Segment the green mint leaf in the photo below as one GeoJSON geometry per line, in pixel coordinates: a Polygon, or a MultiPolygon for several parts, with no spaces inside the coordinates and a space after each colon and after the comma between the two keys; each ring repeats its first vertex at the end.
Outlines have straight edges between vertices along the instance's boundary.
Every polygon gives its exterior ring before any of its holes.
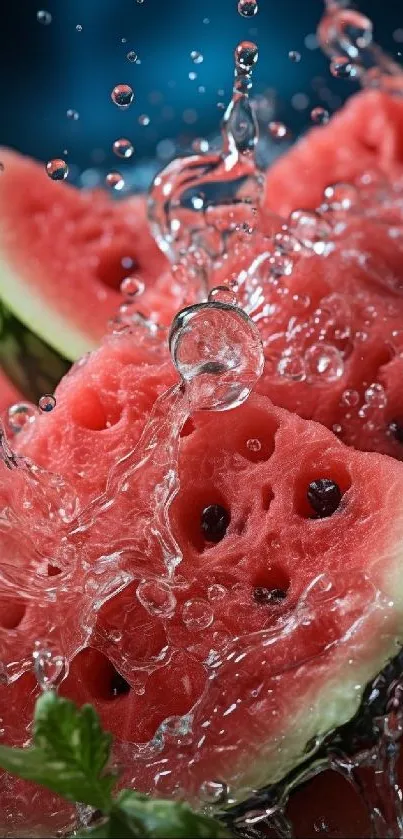
{"type": "Polygon", "coordinates": [[[114,802],[113,814],[119,809],[127,815],[135,832],[131,835],[151,839],[204,839],[224,839],[231,835],[223,824],[214,819],[195,812],[184,802],[155,799],[139,794],[131,790],[123,790],[114,802]]]}
{"type": "Polygon", "coordinates": [[[132,824],[130,818],[122,811],[117,807],[105,818],[92,828],[88,828],[81,832],[75,833],[75,839],[137,839],[145,835],[136,826],[132,824]]]}
{"type": "Polygon", "coordinates": [[[0,767],[26,780],[32,781],[44,786],[70,800],[84,803],[107,812],[112,808],[111,792],[115,781],[113,775],[103,773],[109,757],[112,736],[102,731],[96,711],[88,704],[80,709],[67,699],[61,698],[51,691],[47,691],[38,699],[35,710],[32,747],[23,749],[0,746],[0,767]]]}

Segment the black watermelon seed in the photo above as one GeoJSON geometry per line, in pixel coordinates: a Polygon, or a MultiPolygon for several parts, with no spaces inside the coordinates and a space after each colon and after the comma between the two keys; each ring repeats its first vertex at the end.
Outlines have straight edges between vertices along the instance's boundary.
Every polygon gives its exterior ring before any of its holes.
{"type": "Polygon", "coordinates": [[[326,478],[320,478],[310,483],[307,492],[307,498],[312,508],[319,518],[323,518],[331,516],[337,509],[340,503],[342,495],[340,488],[333,480],[326,478]]]}
{"type": "Polygon", "coordinates": [[[129,693],[131,688],[128,682],[116,671],[111,680],[110,688],[113,697],[117,697],[129,693]]]}
{"type": "Polygon", "coordinates": [[[229,512],[223,507],[217,504],[212,504],[203,509],[201,516],[201,528],[206,540],[212,542],[217,543],[225,536],[230,520],[229,512]]]}
{"type": "Polygon", "coordinates": [[[256,602],[260,605],[271,604],[275,604],[280,602],[286,598],[286,592],[282,589],[276,588],[272,589],[264,587],[255,587],[253,590],[253,597],[256,602]]]}
{"type": "Polygon", "coordinates": [[[398,443],[403,443],[403,422],[396,420],[392,420],[389,425],[389,430],[392,435],[398,443]]]}

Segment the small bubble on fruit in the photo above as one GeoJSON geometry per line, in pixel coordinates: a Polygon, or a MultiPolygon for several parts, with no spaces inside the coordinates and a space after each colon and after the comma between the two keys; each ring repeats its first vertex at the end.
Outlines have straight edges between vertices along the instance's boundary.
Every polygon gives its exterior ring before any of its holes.
{"type": "Polygon", "coordinates": [[[223,539],[225,535],[230,522],[230,515],[227,509],[217,504],[213,504],[204,508],[201,514],[201,530],[206,540],[215,543],[217,543],[223,539]]]}
{"type": "Polygon", "coordinates": [[[260,605],[270,605],[274,604],[279,603],[286,598],[287,594],[283,589],[277,588],[271,588],[260,586],[258,586],[253,589],[253,600],[260,605]]]}
{"type": "Polygon", "coordinates": [[[50,12],[46,10],[39,10],[36,15],[37,21],[43,25],[49,25],[52,21],[52,16],[50,12]]]}
{"type": "Polygon", "coordinates": [[[235,61],[237,68],[246,71],[252,70],[258,60],[258,48],[255,43],[248,41],[241,41],[235,49],[235,61]]]}
{"type": "Polygon", "coordinates": [[[129,62],[134,63],[137,59],[138,58],[137,53],[133,50],[129,50],[126,56],[126,57],[129,62]]]}
{"type": "Polygon", "coordinates": [[[79,112],[73,109],[68,109],[66,113],[68,119],[72,120],[73,121],[77,121],[79,118],[79,112]]]}
{"type": "Polygon", "coordinates": [[[111,93],[111,98],[114,104],[120,108],[125,109],[129,107],[133,101],[134,97],[134,93],[132,88],[127,84],[117,84],[113,89],[111,93]]]}
{"type": "Polygon", "coordinates": [[[354,407],[358,405],[359,401],[359,394],[356,390],[352,389],[346,389],[342,394],[341,401],[345,406],[349,407],[354,407]]]}
{"type": "Polygon", "coordinates": [[[385,407],[387,403],[387,396],[384,387],[379,383],[371,383],[365,391],[364,397],[366,403],[372,407],[381,409],[385,407]]]}
{"type": "Polygon", "coordinates": [[[330,72],[335,78],[342,79],[355,79],[359,74],[359,69],[358,65],[354,63],[347,58],[343,57],[332,57],[330,64],[330,72]]]}
{"type": "Polygon", "coordinates": [[[246,443],[247,449],[251,452],[256,453],[260,451],[262,447],[261,441],[257,438],[249,438],[246,443]]]}
{"type": "Polygon", "coordinates": [[[321,478],[311,482],[308,487],[307,492],[307,498],[310,505],[319,518],[325,518],[330,516],[338,509],[342,496],[341,491],[337,483],[328,478],[321,478]]]}
{"type": "Polygon", "coordinates": [[[9,406],[7,418],[10,430],[15,434],[19,432],[25,425],[25,424],[34,420],[37,414],[36,410],[34,405],[20,402],[9,406]]]}
{"type": "Polygon", "coordinates": [[[209,627],[213,622],[214,618],[214,614],[211,607],[208,602],[200,598],[194,598],[196,599],[188,600],[184,605],[182,611],[182,619],[186,627],[191,631],[200,631],[209,627]]]}
{"type": "Polygon", "coordinates": [[[194,64],[200,64],[204,61],[204,56],[199,52],[195,50],[191,50],[190,57],[194,64]]]}
{"type": "Polygon", "coordinates": [[[280,376],[295,382],[301,382],[305,380],[306,376],[306,371],[304,359],[298,354],[293,355],[285,355],[278,361],[277,370],[280,376]]]}
{"type": "Polygon", "coordinates": [[[188,384],[189,397],[195,409],[204,410],[229,410],[243,403],[248,397],[263,371],[264,357],[260,334],[256,327],[242,309],[222,303],[210,302],[187,307],[177,314],[172,325],[169,338],[169,345],[174,365],[184,381],[188,384]]]}
{"type": "Polygon", "coordinates": [[[209,804],[222,804],[228,799],[228,787],[225,783],[218,780],[205,780],[200,787],[199,792],[201,800],[209,804]]]}
{"type": "Polygon", "coordinates": [[[64,677],[66,668],[66,663],[64,657],[60,655],[54,655],[51,650],[42,648],[37,644],[32,656],[34,673],[41,691],[52,689],[58,686],[64,677]]]}
{"type": "Polygon", "coordinates": [[[292,63],[299,63],[301,60],[301,53],[295,50],[290,50],[288,53],[288,57],[292,63]]]}
{"type": "Polygon", "coordinates": [[[47,162],[46,167],[46,171],[48,175],[52,180],[57,181],[65,180],[67,178],[69,170],[68,166],[65,160],[56,158],[47,162]]]}
{"type": "Polygon", "coordinates": [[[312,109],[311,114],[311,119],[314,124],[319,125],[324,125],[328,123],[330,117],[329,112],[324,108],[319,106],[312,109]]]}
{"type": "Polygon", "coordinates": [[[276,140],[282,140],[290,137],[289,130],[285,124],[281,122],[277,121],[270,121],[268,125],[268,130],[271,137],[276,140]]]}
{"type": "Polygon", "coordinates": [[[113,144],[113,151],[118,158],[127,159],[131,158],[134,152],[134,147],[130,140],[126,138],[120,138],[115,140],[113,144]]]}
{"type": "Polygon", "coordinates": [[[150,123],[150,118],[148,115],[144,114],[143,114],[139,116],[138,121],[141,126],[148,126],[150,123]]]}
{"type": "Polygon", "coordinates": [[[353,208],[357,204],[358,198],[358,193],[356,187],[351,184],[339,182],[327,186],[324,191],[324,197],[327,205],[330,209],[338,211],[347,211],[353,208]]]}
{"type": "Polygon", "coordinates": [[[144,580],[139,583],[136,591],[136,595],[138,599],[143,606],[151,615],[163,617],[169,617],[174,613],[176,605],[176,598],[170,586],[162,580],[144,580]]]}
{"type": "Polygon", "coordinates": [[[49,413],[54,409],[56,405],[56,401],[55,397],[51,394],[45,394],[40,397],[38,404],[40,410],[45,413],[49,413]]]}
{"type": "Polygon", "coordinates": [[[239,0],[238,5],[238,11],[241,16],[246,18],[250,18],[254,16],[258,13],[258,4],[257,0],[239,0]]]}
{"type": "Polygon", "coordinates": [[[120,191],[125,187],[125,182],[123,176],[117,171],[110,171],[106,176],[105,181],[108,187],[116,191],[120,191]]]}
{"type": "Polygon", "coordinates": [[[227,589],[223,585],[217,584],[213,584],[208,588],[208,592],[207,592],[209,600],[213,601],[215,600],[219,600],[225,597],[227,593],[227,589]]]}
{"type": "Polygon", "coordinates": [[[232,289],[227,286],[218,286],[210,290],[208,297],[209,302],[215,302],[233,305],[236,305],[237,301],[237,295],[232,289]]]}
{"type": "Polygon", "coordinates": [[[302,243],[305,247],[311,248],[319,255],[324,254],[325,246],[331,234],[331,226],[316,210],[309,210],[297,209],[291,212],[289,219],[289,228],[292,232],[298,241],[302,243]]]}
{"type": "Polygon", "coordinates": [[[142,280],[135,276],[128,276],[121,281],[120,290],[122,294],[130,298],[139,296],[144,292],[145,286],[142,280]]]}
{"type": "Polygon", "coordinates": [[[311,379],[319,381],[328,382],[337,381],[344,374],[344,365],[342,357],[339,351],[332,345],[323,343],[319,343],[311,346],[304,355],[307,374],[311,379]]]}

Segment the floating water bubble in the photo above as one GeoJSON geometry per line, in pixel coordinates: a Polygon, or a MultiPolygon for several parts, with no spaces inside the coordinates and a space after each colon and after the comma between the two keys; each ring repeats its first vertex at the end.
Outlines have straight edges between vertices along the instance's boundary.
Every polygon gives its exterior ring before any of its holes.
{"type": "Polygon", "coordinates": [[[68,109],[66,113],[67,118],[71,120],[76,121],[79,119],[79,112],[73,109],[68,109]]]}
{"type": "Polygon", "coordinates": [[[109,172],[106,176],[105,180],[107,185],[111,188],[116,191],[120,191],[124,188],[125,184],[124,178],[118,171],[114,170],[114,171],[109,172]]]}
{"type": "Polygon", "coordinates": [[[176,369],[182,378],[188,385],[191,402],[198,410],[228,410],[236,407],[245,401],[262,373],[264,364],[264,358],[260,335],[256,327],[244,312],[239,308],[220,303],[209,302],[188,307],[177,314],[172,324],[169,341],[170,350],[176,369]]]}
{"type": "Polygon", "coordinates": [[[75,28],[76,28],[76,31],[81,32],[83,28],[82,25],[78,24],[77,24],[75,28]]]}
{"type": "Polygon", "coordinates": [[[379,383],[371,383],[365,391],[364,397],[367,404],[374,408],[383,409],[387,404],[387,396],[384,387],[379,383]]]}
{"type": "Polygon", "coordinates": [[[257,0],[239,0],[238,5],[238,11],[241,16],[248,18],[255,16],[258,12],[258,4],[257,0]]]}
{"type": "Polygon", "coordinates": [[[330,66],[330,72],[335,78],[342,79],[353,79],[359,76],[360,67],[349,60],[350,59],[340,56],[331,59],[330,66]]]}
{"type": "Polygon", "coordinates": [[[46,165],[46,171],[48,175],[51,179],[57,181],[64,180],[68,177],[69,170],[68,166],[65,160],[57,158],[49,160],[46,165]]]}
{"type": "Polygon", "coordinates": [[[251,71],[258,61],[258,48],[255,43],[248,41],[241,41],[235,49],[235,59],[236,67],[244,71],[251,71]]]}
{"type": "Polygon", "coordinates": [[[352,389],[346,389],[342,394],[341,401],[345,406],[349,407],[354,407],[358,405],[359,401],[359,394],[356,390],[352,389]]]}
{"type": "Polygon", "coordinates": [[[307,375],[311,379],[326,383],[336,381],[344,374],[344,365],[342,357],[339,351],[334,346],[324,343],[319,343],[311,346],[304,355],[307,375]]]}
{"type": "Polygon", "coordinates": [[[276,140],[281,140],[286,139],[290,137],[290,132],[288,128],[284,123],[277,121],[270,121],[268,127],[269,132],[271,137],[276,140]]]}
{"type": "Polygon", "coordinates": [[[328,54],[346,53],[350,58],[355,59],[359,58],[361,53],[371,45],[373,34],[373,27],[370,19],[358,11],[340,8],[339,4],[333,4],[325,15],[320,24],[319,31],[320,42],[328,54]]]}
{"type": "Polygon", "coordinates": [[[168,618],[174,613],[176,605],[176,598],[170,586],[162,580],[144,580],[139,583],[136,592],[136,596],[145,609],[152,615],[168,618]]]}
{"type": "Polygon", "coordinates": [[[289,59],[294,63],[299,63],[301,60],[301,55],[298,51],[294,50],[289,50],[288,55],[289,59]]]}
{"type": "Polygon", "coordinates": [[[115,104],[122,109],[126,109],[130,106],[134,99],[134,93],[132,88],[127,84],[117,84],[113,89],[111,93],[111,98],[114,104],[115,104]]]}
{"type": "Polygon", "coordinates": [[[199,52],[195,50],[191,50],[190,57],[195,64],[200,64],[204,61],[204,56],[199,52]]]}
{"type": "Polygon", "coordinates": [[[313,108],[310,115],[313,123],[317,125],[324,125],[328,123],[330,118],[329,112],[324,108],[320,106],[316,106],[318,107],[313,108]]]}
{"type": "Polygon", "coordinates": [[[52,21],[52,16],[50,12],[45,10],[39,10],[36,15],[37,21],[43,25],[49,25],[52,21]]]}
{"type": "Polygon", "coordinates": [[[214,618],[214,614],[212,609],[208,602],[200,598],[194,598],[196,599],[188,600],[184,605],[182,611],[182,618],[184,623],[188,630],[197,632],[205,629],[213,623],[214,618]]]}
{"type": "Polygon", "coordinates": [[[189,79],[193,81],[194,80],[197,78],[197,73],[193,71],[192,71],[188,73],[188,75],[189,79]]]}
{"type": "Polygon", "coordinates": [[[325,188],[324,193],[325,203],[328,208],[335,211],[348,211],[358,204],[359,195],[356,187],[352,184],[339,182],[334,184],[329,185],[325,188]]]}
{"type": "Polygon", "coordinates": [[[66,674],[66,659],[61,655],[54,655],[51,650],[45,648],[41,648],[38,643],[32,655],[34,672],[39,686],[43,692],[57,687],[63,679],[66,674]]]}
{"type": "Polygon", "coordinates": [[[228,287],[229,286],[218,286],[212,289],[209,293],[208,298],[209,302],[224,303],[224,304],[235,305],[237,304],[237,296],[234,290],[228,287]]]}
{"type": "Polygon", "coordinates": [[[33,421],[37,415],[37,412],[35,406],[29,403],[20,402],[9,406],[7,419],[10,430],[15,434],[19,432],[24,427],[26,423],[33,421]]]}
{"type": "Polygon", "coordinates": [[[130,140],[126,138],[120,138],[115,140],[113,144],[113,151],[119,158],[130,159],[134,153],[134,148],[130,140]]]}
{"type": "Polygon", "coordinates": [[[130,298],[140,296],[144,292],[145,286],[144,282],[139,278],[135,276],[129,276],[124,278],[120,286],[121,293],[130,298]]]}
{"type": "Polygon", "coordinates": [[[201,154],[205,153],[209,151],[209,143],[207,139],[201,138],[196,138],[192,143],[192,149],[195,153],[200,154],[201,154]]]}
{"type": "Polygon", "coordinates": [[[288,355],[284,355],[278,362],[277,369],[279,375],[293,381],[297,382],[304,381],[306,377],[306,372],[304,359],[298,354],[292,354],[288,355]]]}
{"type": "Polygon", "coordinates": [[[136,62],[136,61],[138,57],[137,53],[133,50],[130,50],[126,55],[127,60],[132,63],[136,62]]]}
{"type": "Polygon", "coordinates": [[[224,804],[228,797],[228,786],[223,782],[216,780],[206,780],[201,785],[199,791],[200,797],[203,802],[210,804],[224,804]]]}
{"type": "Polygon", "coordinates": [[[148,115],[144,114],[143,114],[139,116],[138,121],[141,126],[148,126],[150,123],[150,118],[148,115]]]}
{"type": "Polygon", "coordinates": [[[43,412],[48,413],[54,409],[56,405],[56,398],[51,394],[45,394],[41,396],[38,402],[39,409],[43,412]]]}

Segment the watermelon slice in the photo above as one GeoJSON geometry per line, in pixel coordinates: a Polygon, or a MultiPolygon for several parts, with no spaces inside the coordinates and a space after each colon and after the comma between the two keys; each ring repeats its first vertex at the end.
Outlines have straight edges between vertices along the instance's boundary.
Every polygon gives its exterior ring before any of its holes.
{"type": "Polygon", "coordinates": [[[330,184],[355,182],[366,173],[370,176],[375,174],[387,176],[391,181],[401,179],[403,159],[403,103],[401,99],[379,91],[369,90],[351,97],[341,111],[335,114],[327,125],[314,128],[289,151],[271,166],[267,173],[265,202],[269,208],[285,216],[297,208],[316,208],[322,203],[324,188],[330,184]]]}
{"type": "Polygon", "coordinates": [[[114,201],[103,191],[79,191],[71,186],[50,180],[43,166],[10,150],[1,149],[1,158],[4,169],[0,182],[0,300],[25,325],[65,359],[74,360],[98,344],[105,331],[108,320],[115,315],[122,300],[120,284],[127,275],[136,274],[148,287],[167,264],[153,240],[148,230],[144,199],[133,198],[120,202],[114,201]]]}
{"type": "MultiPolygon", "coordinates": [[[[50,469],[58,468],[73,484],[75,471],[81,512],[77,519],[47,513],[54,507],[45,473],[34,486],[23,467],[2,470],[2,502],[19,520],[18,532],[0,530],[3,573],[21,592],[17,600],[8,597],[3,610],[9,628],[1,630],[2,660],[11,664],[12,684],[0,687],[0,711],[7,741],[23,742],[36,693],[31,672],[17,678],[19,660],[26,670],[34,641],[47,642],[69,663],[69,672],[59,691],[81,702],[92,700],[118,741],[115,759],[126,767],[122,783],[161,793],[184,795],[199,803],[217,782],[227,805],[246,798],[252,790],[281,779],[307,755],[313,741],[354,716],[368,681],[394,656],[401,639],[403,597],[399,586],[403,521],[400,509],[403,475],[401,463],[375,454],[362,454],[344,446],[326,429],[273,406],[266,397],[253,396],[245,405],[223,414],[196,414],[183,425],[178,453],[176,432],[186,415],[186,405],[178,389],[160,398],[150,431],[135,445],[154,394],[173,378],[166,364],[144,353],[136,356],[125,333],[110,339],[60,385],[56,410],[21,433],[19,448],[50,469]],[[181,562],[168,573],[165,558],[174,546],[181,562]],[[174,487],[170,470],[178,468],[179,486],[174,487]],[[161,519],[161,496],[168,504],[161,519]],[[7,564],[12,549],[13,571],[7,564]]],[[[27,787],[11,780],[6,783],[8,802],[14,795],[25,818],[27,787]]],[[[30,817],[41,827],[47,818],[30,807],[30,817]]]]}

